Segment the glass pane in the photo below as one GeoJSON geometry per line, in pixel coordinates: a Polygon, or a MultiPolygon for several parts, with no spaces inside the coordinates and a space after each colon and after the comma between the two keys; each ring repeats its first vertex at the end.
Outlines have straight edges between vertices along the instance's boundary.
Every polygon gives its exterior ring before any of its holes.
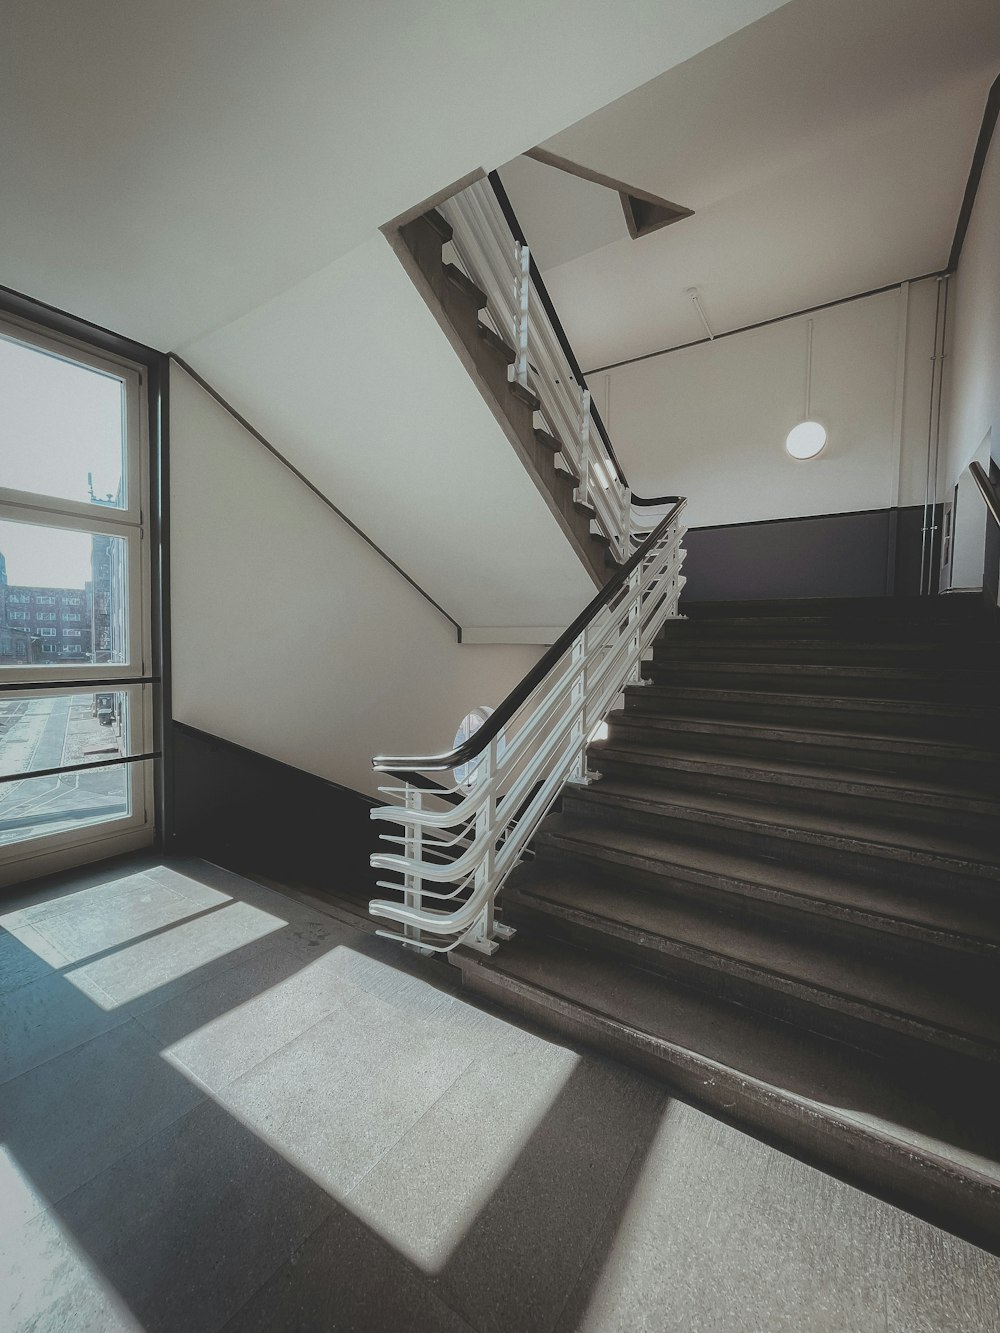
{"type": "Polygon", "coordinates": [[[125,386],[123,380],[4,337],[0,341],[0,485],[60,499],[87,501],[118,508],[126,508],[124,456],[125,434],[125,386]]]}
{"type": "Polygon", "coordinates": [[[131,813],[131,773],[136,765],[120,765],[115,767],[44,777],[38,777],[0,784],[0,846],[41,836],[54,834],[126,817],[131,813]]]}
{"type": "Polygon", "coordinates": [[[28,773],[78,763],[90,763],[137,753],[132,737],[141,735],[141,727],[133,730],[130,692],[105,690],[55,696],[41,693],[0,694],[0,775],[28,773]]]}
{"type": "Polygon", "coordinates": [[[10,521],[0,521],[0,667],[33,665],[65,669],[80,664],[125,664],[128,660],[126,542],[124,538],[10,521]]]}

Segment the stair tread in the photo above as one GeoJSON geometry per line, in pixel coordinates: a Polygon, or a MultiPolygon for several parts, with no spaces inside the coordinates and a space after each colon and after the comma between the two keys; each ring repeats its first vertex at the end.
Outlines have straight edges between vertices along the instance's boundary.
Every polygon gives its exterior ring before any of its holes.
{"type": "Polygon", "coordinates": [[[455,264],[448,263],[444,265],[443,270],[448,280],[459,290],[475,301],[477,309],[483,309],[488,303],[487,294],[466,274],[455,264]]]}
{"type": "Polygon", "coordinates": [[[724,755],[677,747],[667,749],[652,742],[610,740],[592,745],[591,750],[599,766],[602,757],[626,764],[630,762],[653,764],[666,770],[672,769],[727,776],[750,782],[773,782],[874,798],[942,804],[1000,817],[1000,801],[981,796],[974,786],[935,777],[923,778],[911,770],[902,775],[843,766],[779,758],[753,758],[736,755],[724,755]]]}
{"type": "Polygon", "coordinates": [[[825,729],[815,724],[784,721],[780,723],[745,721],[689,714],[675,718],[665,714],[633,707],[614,711],[609,718],[611,725],[630,725],[635,720],[657,731],[695,735],[702,732],[741,739],[757,739],[843,748],[859,747],[896,750],[902,755],[979,762],[1000,762],[1000,748],[986,748],[930,738],[918,738],[873,730],[857,731],[825,729]]]}
{"type": "Polygon", "coordinates": [[[983,685],[994,683],[996,676],[995,669],[990,667],[964,666],[907,666],[854,663],[809,663],[770,661],[759,662],[700,659],[680,666],[676,662],[665,663],[655,658],[646,666],[659,674],[680,669],[689,670],[708,670],[725,674],[760,674],[770,677],[778,672],[822,679],[850,676],[859,676],[878,681],[891,681],[896,679],[923,680],[946,683],[982,681],[983,685]]]}
{"type": "Polygon", "coordinates": [[[983,702],[969,704],[904,698],[880,697],[876,695],[855,696],[771,691],[765,692],[736,688],[681,685],[658,685],[654,682],[646,685],[628,687],[625,693],[635,695],[639,690],[646,700],[689,700],[710,702],[716,700],[744,703],[752,707],[765,703],[769,706],[824,708],[840,711],[854,711],[862,713],[893,712],[972,720],[985,719],[1000,720],[1000,706],[983,702]]]}
{"type": "Polygon", "coordinates": [[[728,892],[750,891],[752,895],[799,907],[824,906],[889,930],[911,927],[931,938],[943,934],[959,945],[965,942],[969,947],[991,944],[1000,950],[1000,901],[995,904],[964,894],[937,895],[917,894],[883,881],[868,881],[812,867],[800,866],[721,846],[708,847],[673,836],[660,836],[654,831],[599,825],[561,814],[547,821],[540,840],[556,839],[562,849],[579,849],[579,854],[602,857],[602,865],[614,864],[613,858],[627,858],[638,867],[683,878],[689,875],[721,881],[728,892]]]}
{"type": "Polygon", "coordinates": [[[532,864],[510,898],[527,897],[532,903],[551,904],[595,918],[596,924],[622,926],[669,951],[680,945],[686,956],[709,966],[737,971],[749,981],[759,977],[773,988],[776,982],[786,982],[794,994],[841,1008],[877,1011],[886,1018],[910,1019],[929,1028],[968,1037],[1000,1056],[1000,1016],[984,1000],[986,976],[969,977],[969,959],[962,962],[967,991],[959,990],[957,980],[935,990],[924,963],[919,967],[893,956],[846,955],[842,941],[822,942],[815,938],[782,934],[768,923],[732,917],[691,900],[669,899],[617,881],[553,871],[543,863],[532,864]]]}
{"type": "Polygon", "coordinates": [[[808,841],[810,836],[871,854],[891,856],[901,860],[929,860],[955,873],[970,874],[1000,881],[1000,867],[992,859],[967,854],[968,835],[950,836],[943,830],[923,828],[890,829],[840,816],[830,817],[817,810],[776,809],[773,805],[732,796],[704,792],[672,794],[653,784],[604,779],[589,787],[575,790],[572,797],[598,806],[638,807],[678,818],[692,818],[703,823],[724,822],[728,825],[808,841]]]}
{"type": "Polygon", "coordinates": [[[487,325],[481,322],[477,326],[478,337],[488,346],[503,360],[509,365],[513,363],[516,358],[516,352],[503,338],[487,325]]]}
{"type": "Polygon", "coordinates": [[[825,1121],[834,1120],[853,1128],[861,1138],[898,1146],[908,1156],[916,1152],[936,1163],[948,1174],[1000,1191],[1000,1120],[976,1096],[954,1099],[956,1085],[948,1058],[932,1052],[920,1069],[856,1049],[840,1042],[761,1015],[728,1001],[683,987],[658,974],[570,943],[519,936],[493,959],[466,955],[460,965],[530,989],[543,1001],[577,1011],[620,1039],[623,1047],[652,1046],[669,1064],[701,1072],[708,1098],[721,1079],[727,1086],[755,1085],[755,1091],[773,1101],[808,1108],[825,1121]]]}
{"type": "Polygon", "coordinates": [[[881,596],[845,598],[831,597],[809,598],[770,598],[710,601],[684,600],[681,607],[682,614],[705,619],[737,618],[753,620],[760,616],[777,616],[784,620],[803,616],[830,620],[877,618],[881,620],[895,618],[932,622],[953,617],[979,619],[983,618],[983,600],[980,593],[971,593],[929,597],[887,597],[881,596]]]}

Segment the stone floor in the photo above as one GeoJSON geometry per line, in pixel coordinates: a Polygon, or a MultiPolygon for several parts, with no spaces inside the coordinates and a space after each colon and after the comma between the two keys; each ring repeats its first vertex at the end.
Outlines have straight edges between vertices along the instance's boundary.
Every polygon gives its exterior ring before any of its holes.
{"type": "Polygon", "coordinates": [[[424,963],[299,902],[199,861],[99,869],[31,892],[0,908],[0,1329],[34,1331],[365,1330],[630,1331],[710,1333],[993,1333],[1000,1328],[1000,1260],[758,1143],[671,1098],[662,1087],[622,1067],[546,1039],[458,998],[447,966],[424,963]]]}

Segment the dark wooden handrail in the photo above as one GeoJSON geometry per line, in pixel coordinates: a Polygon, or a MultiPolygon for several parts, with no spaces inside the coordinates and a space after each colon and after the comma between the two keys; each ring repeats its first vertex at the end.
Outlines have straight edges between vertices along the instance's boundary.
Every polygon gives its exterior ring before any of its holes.
{"type": "Polygon", "coordinates": [[[985,502],[989,513],[995,523],[1000,527],[1000,488],[993,482],[984,468],[978,462],[974,461],[970,465],[970,472],[977,484],[985,502]]]}
{"type": "Polygon", "coordinates": [[[489,717],[463,744],[446,753],[421,756],[377,756],[372,760],[374,770],[403,777],[414,771],[428,772],[452,769],[473,761],[513,718],[535,690],[554,669],[577,637],[626,584],[630,576],[643,560],[647,549],[663,535],[686,502],[684,498],[679,498],[641,546],[616,573],[489,717]]]}

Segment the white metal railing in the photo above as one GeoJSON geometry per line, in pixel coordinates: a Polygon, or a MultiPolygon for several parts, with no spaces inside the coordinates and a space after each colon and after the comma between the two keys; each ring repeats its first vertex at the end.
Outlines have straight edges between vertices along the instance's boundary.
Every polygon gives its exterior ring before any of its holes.
{"type": "Polygon", "coordinates": [[[642,683],[641,663],[666,618],[676,616],[682,584],[684,500],[676,501],[651,534],[544,657],[470,739],[448,753],[418,757],[377,757],[373,767],[402,781],[380,789],[391,802],[372,810],[374,820],[399,826],[400,832],[380,835],[398,850],[373,855],[372,866],[392,876],[376,883],[398,897],[371,901],[370,913],[399,927],[378,933],[430,952],[447,952],[461,943],[490,954],[510,932],[493,915],[498,892],[566,783],[586,784],[599,775],[587,771],[587,742],[629,684],[642,683]],[[455,780],[454,770],[464,765],[465,782],[455,780]]]}
{"type": "Polygon", "coordinates": [[[532,278],[529,249],[515,238],[489,180],[480,179],[437,207],[453,230],[451,245],[456,262],[487,296],[487,316],[495,331],[516,351],[510,374],[514,380],[537,395],[543,426],[558,441],[565,466],[576,479],[574,499],[593,508],[593,522],[608,539],[620,563],[632,553],[634,532],[646,535],[650,529],[645,511],[633,509],[630,492],[592,417],[589,391],[573,368],[532,278]]]}

